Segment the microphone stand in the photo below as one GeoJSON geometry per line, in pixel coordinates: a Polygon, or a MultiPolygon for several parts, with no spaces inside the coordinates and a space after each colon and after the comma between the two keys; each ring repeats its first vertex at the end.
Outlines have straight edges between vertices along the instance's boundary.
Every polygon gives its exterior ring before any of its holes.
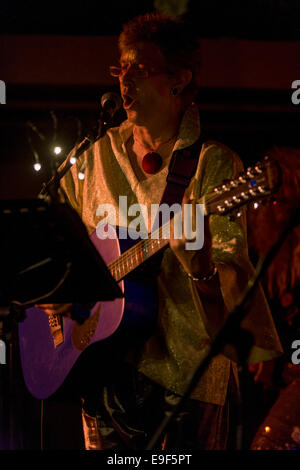
{"type": "MultiPolygon", "coordinates": [[[[114,113],[108,109],[107,111],[105,108],[101,111],[100,116],[98,128],[96,128],[89,134],[84,139],[76,150],[72,158],[76,159],[86,151],[91,145],[104,136],[109,127],[113,126],[113,119],[114,113]]],[[[49,195],[52,202],[59,202],[58,190],[60,181],[63,177],[70,169],[73,165],[70,161],[70,157],[66,162],[63,168],[58,172],[56,168],[53,171],[53,175],[47,183],[43,183],[42,188],[39,194],[38,193],[38,198],[44,199],[49,195]]]]}
{"type": "MultiPolygon", "coordinates": [[[[145,450],[153,450],[174,419],[181,410],[184,404],[198,383],[200,379],[213,357],[221,352],[226,343],[236,344],[243,362],[246,360],[251,346],[253,342],[251,334],[240,329],[240,324],[246,313],[245,305],[257,284],[260,278],[269,266],[278,251],[288,235],[300,222],[300,212],[298,207],[292,214],[288,223],[282,232],[278,240],[268,252],[260,258],[253,276],[248,282],[246,287],[235,307],[230,313],[222,328],[218,333],[213,342],[207,355],[199,365],[192,377],[188,385],[184,394],[179,401],[170,414],[165,417],[160,424],[147,445],[145,450]],[[241,333],[243,333],[243,337],[241,339],[241,333]]],[[[240,436],[237,436],[238,440],[238,446],[242,445],[240,436]]]]}

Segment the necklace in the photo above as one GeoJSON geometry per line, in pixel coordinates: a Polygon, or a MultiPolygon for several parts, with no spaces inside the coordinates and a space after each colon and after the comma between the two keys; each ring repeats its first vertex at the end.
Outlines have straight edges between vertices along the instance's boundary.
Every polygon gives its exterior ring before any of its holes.
{"type": "Polygon", "coordinates": [[[151,151],[144,155],[143,159],[142,160],[142,167],[144,172],[148,174],[156,174],[160,169],[162,165],[163,160],[160,154],[151,150],[151,151]]]}
{"type": "MultiPolygon", "coordinates": [[[[160,169],[162,165],[163,161],[162,157],[161,156],[157,151],[160,147],[168,143],[173,140],[175,137],[174,135],[166,141],[159,144],[156,148],[157,149],[151,149],[146,153],[142,159],[142,168],[145,173],[150,174],[156,174],[160,169]]],[[[140,145],[140,146],[145,148],[145,145],[138,139],[134,136],[134,141],[140,145]]]]}

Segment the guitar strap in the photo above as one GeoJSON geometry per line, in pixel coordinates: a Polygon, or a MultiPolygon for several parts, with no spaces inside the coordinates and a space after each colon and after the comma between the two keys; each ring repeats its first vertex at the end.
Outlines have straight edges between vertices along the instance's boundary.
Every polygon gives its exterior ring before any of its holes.
{"type": "MultiPolygon", "coordinates": [[[[172,155],[168,170],[168,174],[166,180],[167,183],[160,202],[160,206],[166,203],[169,207],[176,203],[181,205],[185,190],[189,185],[192,178],[195,173],[197,166],[202,146],[205,140],[203,134],[195,143],[188,147],[179,150],[175,150],[172,155]]],[[[162,216],[161,212],[158,212],[159,220],[159,225],[156,224],[158,223],[157,216],[153,226],[152,231],[162,225],[162,216]]]]}

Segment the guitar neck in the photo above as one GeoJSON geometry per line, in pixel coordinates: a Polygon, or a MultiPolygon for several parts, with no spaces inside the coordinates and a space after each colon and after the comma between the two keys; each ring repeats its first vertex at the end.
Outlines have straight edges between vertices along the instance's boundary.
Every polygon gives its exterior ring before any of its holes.
{"type": "MultiPolygon", "coordinates": [[[[249,167],[246,172],[242,173],[235,179],[224,181],[222,185],[215,187],[213,191],[206,194],[196,201],[197,204],[203,204],[203,215],[208,215],[215,214],[223,216],[235,211],[237,217],[241,214],[238,209],[242,206],[248,204],[252,201],[259,201],[269,196],[278,189],[280,182],[280,168],[276,162],[266,156],[262,162],[258,162],[254,167],[249,167]]],[[[150,233],[147,238],[143,239],[131,248],[125,252],[118,258],[108,265],[109,270],[116,281],[119,281],[163,248],[169,244],[169,236],[170,224],[166,223],[160,227],[157,231],[150,233]]]]}
{"type": "Polygon", "coordinates": [[[131,272],[142,264],[158,252],[169,244],[169,240],[162,237],[163,232],[163,228],[156,233],[152,234],[147,238],[141,240],[132,247],[125,252],[118,258],[109,264],[108,268],[116,281],[118,282],[131,272]]]}
{"type": "MultiPolygon", "coordinates": [[[[167,222],[153,232],[149,233],[147,238],[141,240],[125,252],[118,258],[109,264],[108,268],[116,281],[118,282],[131,272],[168,245],[170,236],[170,223],[167,222]]],[[[206,196],[205,196],[197,200],[197,204],[202,203],[206,209],[206,196]]]]}

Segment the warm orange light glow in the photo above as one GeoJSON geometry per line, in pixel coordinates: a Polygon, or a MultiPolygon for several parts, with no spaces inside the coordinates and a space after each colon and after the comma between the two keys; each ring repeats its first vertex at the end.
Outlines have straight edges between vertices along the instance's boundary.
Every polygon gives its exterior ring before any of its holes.
{"type": "Polygon", "coordinates": [[[270,432],[271,428],[268,426],[265,427],[265,431],[266,433],[270,432]]]}

